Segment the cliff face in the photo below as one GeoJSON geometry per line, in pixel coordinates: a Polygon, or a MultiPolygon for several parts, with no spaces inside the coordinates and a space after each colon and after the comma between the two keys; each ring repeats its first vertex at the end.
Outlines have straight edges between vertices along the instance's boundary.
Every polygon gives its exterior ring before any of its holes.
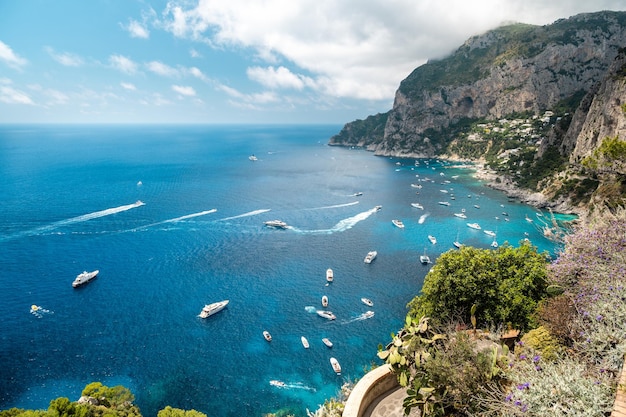
{"type": "Polygon", "coordinates": [[[495,120],[519,113],[539,114],[563,101],[595,91],[603,97],[608,93],[612,96],[594,101],[593,96],[586,100],[590,111],[575,116],[572,125],[581,131],[569,133],[560,145],[561,150],[572,154],[572,159],[578,159],[595,147],[604,135],[615,136],[614,128],[624,129],[614,109],[607,111],[607,106],[625,101],[623,84],[606,84],[600,92],[598,85],[605,78],[621,47],[626,46],[626,12],[601,12],[580,15],[545,26],[517,25],[506,26],[470,39],[448,58],[428,63],[416,69],[399,85],[392,110],[378,121],[386,124],[365,126],[363,120],[347,124],[341,132],[330,140],[331,145],[356,145],[366,147],[379,155],[430,157],[444,153],[451,138],[446,138],[438,133],[467,119],[495,120]],[[603,120],[603,130],[598,131],[588,118],[598,121],[603,120]]]}

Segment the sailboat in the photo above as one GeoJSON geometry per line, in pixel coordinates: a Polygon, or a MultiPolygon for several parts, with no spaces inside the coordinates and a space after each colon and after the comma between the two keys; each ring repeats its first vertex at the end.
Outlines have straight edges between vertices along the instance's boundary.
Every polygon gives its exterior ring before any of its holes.
{"type": "Polygon", "coordinates": [[[494,248],[497,248],[498,247],[498,243],[496,239],[496,236],[494,236],[494,238],[490,246],[494,248]]]}
{"type": "Polygon", "coordinates": [[[430,263],[431,262],[429,257],[430,256],[426,255],[426,251],[424,248],[424,254],[420,256],[420,262],[425,265],[430,263]]]}
{"type": "Polygon", "coordinates": [[[455,247],[460,249],[462,245],[459,241],[459,232],[457,232],[457,236],[455,241],[453,242],[453,246],[455,246],[455,247]]]}

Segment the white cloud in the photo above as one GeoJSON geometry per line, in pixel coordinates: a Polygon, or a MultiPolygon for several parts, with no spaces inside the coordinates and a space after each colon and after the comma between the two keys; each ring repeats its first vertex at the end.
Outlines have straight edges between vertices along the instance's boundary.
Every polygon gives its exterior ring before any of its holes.
{"type": "Polygon", "coordinates": [[[135,85],[131,83],[121,82],[120,84],[122,88],[126,89],[127,90],[134,91],[136,90],[136,86],[135,85]]]}
{"type": "Polygon", "coordinates": [[[33,105],[34,103],[30,97],[25,93],[21,91],[8,86],[2,85],[4,86],[0,86],[0,101],[10,104],[24,104],[33,105]]]}
{"type": "Polygon", "coordinates": [[[150,34],[147,28],[141,23],[135,20],[131,20],[128,25],[124,27],[129,33],[131,37],[137,38],[148,39],[150,34]]]}
{"type": "Polygon", "coordinates": [[[148,70],[156,74],[163,76],[172,77],[176,77],[180,75],[180,71],[159,61],[152,61],[148,63],[147,62],[146,66],[148,70]]]}
{"type": "Polygon", "coordinates": [[[192,87],[188,86],[172,85],[172,90],[180,94],[180,95],[187,96],[191,97],[196,95],[195,91],[192,87]]]}
{"type": "Polygon", "coordinates": [[[259,106],[279,102],[279,97],[274,92],[268,91],[260,93],[249,94],[245,94],[233,88],[223,84],[218,84],[217,89],[225,93],[231,98],[230,103],[237,107],[251,109],[259,109],[259,106]]]}
{"type": "Polygon", "coordinates": [[[208,79],[204,73],[199,69],[195,67],[189,67],[187,71],[193,76],[203,81],[207,82],[209,80],[208,79]]]}
{"type": "Polygon", "coordinates": [[[3,61],[9,66],[16,69],[20,69],[22,67],[27,64],[27,60],[21,57],[14,52],[11,47],[4,43],[5,42],[0,41],[0,61],[3,61]]]}
{"type": "Polygon", "coordinates": [[[138,68],[137,64],[128,58],[124,56],[120,55],[111,55],[109,58],[110,65],[114,68],[122,72],[129,74],[135,74],[138,68]]]}
{"type": "Polygon", "coordinates": [[[193,49],[190,49],[189,53],[192,58],[200,58],[202,56],[197,50],[192,48],[193,49]]]}
{"type": "Polygon", "coordinates": [[[285,67],[281,66],[277,68],[271,66],[266,68],[255,67],[248,68],[247,74],[250,79],[260,83],[264,86],[272,89],[279,88],[290,88],[298,90],[302,90],[306,86],[314,86],[315,84],[313,80],[309,77],[295,74],[285,67]]]}
{"type": "Polygon", "coordinates": [[[79,56],[75,54],[65,52],[63,53],[59,53],[55,52],[53,48],[47,46],[45,49],[51,57],[61,64],[60,65],[77,67],[83,65],[83,59],[79,56]]]}
{"type": "Polygon", "coordinates": [[[463,0],[355,0],[333,1],[303,0],[288,2],[281,0],[267,0],[262,2],[198,0],[193,1],[171,0],[163,13],[162,26],[176,36],[194,39],[219,48],[251,48],[266,64],[281,64],[286,70],[253,68],[248,73],[249,77],[267,86],[301,88],[298,79],[328,96],[391,100],[399,83],[415,68],[430,59],[443,56],[462,44],[469,36],[483,32],[507,21],[517,21],[535,24],[547,24],[557,19],[583,12],[606,9],[619,10],[624,8],[623,0],[554,0],[548,4],[541,0],[486,0],[478,2],[463,0]],[[309,81],[299,77],[296,72],[311,74],[309,81]]]}

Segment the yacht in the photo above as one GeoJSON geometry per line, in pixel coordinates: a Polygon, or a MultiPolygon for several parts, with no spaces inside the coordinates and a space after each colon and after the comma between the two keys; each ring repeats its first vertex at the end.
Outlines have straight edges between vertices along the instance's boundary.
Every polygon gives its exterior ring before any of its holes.
{"type": "Polygon", "coordinates": [[[455,216],[459,218],[466,219],[467,217],[465,213],[454,213],[454,217],[455,216]]]}
{"type": "Polygon", "coordinates": [[[330,268],[328,268],[326,272],[326,279],[328,283],[333,282],[334,278],[334,274],[332,269],[330,268]]]}
{"type": "Polygon", "coordinates": [[[283,222],[285,221],[277,220],[270,220],[272,221],[268,221],[264,222],[264,225],[268,227],[270,227],[284,229],[288,227],[287,223],[283,222]]]}
{"type": "Polygon", "coordinates": [[[496,233],[490,230],[484,230],[484,233],[492,237],[495,237],[496,235],[496,233]]]}
{"type": "Polygon", "coordinates": [[[377,251],[370,251],[364,259],[364,262],[368,264],[370,264],[377,256],[377,251]]]}
{"type": "Polygon", "coordinates": [[[333,357],[331,357],[330,360],[331,365],[334,371],[337,375],[341,375],[341,367],[338,361],[333,357]]]}
{"type": "Polygon", "coordinates": [[[210,304],[205,305],[199,315],[200,318],[206,318],[224,309],[229,302],[229,300],[222,300],[224,301],[217,302],[210,304]]]}
{"type": "Polygon", "coordinates": [[[91,272],[84,271],[78,275],[72,283],[72,287],[76,288],[90,281],[95,278],[98,274],[100,270],[96,270],[91,272]]]}
{"type": "Polygon", "coordinates": [[[479,224],[477,223],[467,223],[467,226],[473,229],[480,230],[481,230],[481,228],[479,224]]]}
{"type": "Polygon", "coordinates": [[[368,306],[372,307],[373,306],[373,302],[369,299],[364,297],[360,299],[362,300],[361,301],[368,306]]]}
{"type": "Polygon", "coordinates": [[[321,317],[325,318],[329,320],[335,320],[336,318],[336,317],[331,311],[323,310],[316,310],[316,313],[321,317]]]}
{"type": "Polygon", "coordinates": [[[411,203],[411,206],[415,208],[423,210],[424,208],[421,204],[417,203],[411,203]]]}
{"type": "Polygon", "coordinates": [[[306,337],[305,336],[301,336],[301,341],[303,345],[304,348],[307,349],[310,347],[309,343],[306,337]]]}
{"type": "Polygon", "coordinates": [[[393,219],[392,222],[396,227],[400,228],[404,228],[404,225],[402,221],[398,219],[393,219]]]}
{"type": "Polygon", "coordinates": [[[444,206],[450,206],[450,203],[446,201],[441,201],[437,203],[444,206]]]}
{"type": "Polygon", "coordinates": [[[437,243],[437,239],[432,235],[428,235],[428,239],[432,244],[436,244],[437,243]]]}

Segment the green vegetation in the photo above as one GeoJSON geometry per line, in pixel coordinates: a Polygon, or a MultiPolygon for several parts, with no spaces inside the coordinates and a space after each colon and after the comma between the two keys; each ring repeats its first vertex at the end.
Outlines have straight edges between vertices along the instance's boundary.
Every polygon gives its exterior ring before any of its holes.
{"type": "Polygon", "coordinates": [[[601,145],[593,153],[593,154],[583,160],[582,165],[591,170],[601,173],[605,172],[626,174],[626,142],[622,141],[617,137],[608,137],[602,140],[601,145]]]}
{"type": "Polygon", "coordinates": [[[409,315],[416,317],[426,316],[435,318],[440,322],[459,320],[465,323],[470,323],[471,308],[475,305],[476,316],[482,325],[503,325],[526,330],[531,324],[533,314],[539,301],[546,297],[547,279],[546,256],[539,254],[532,245],[524,240],[518,249],[506,244],[494,250],[464,246],[458,251],[449,251],[441,255],[425,279],[421,294],[413,299],[409,304],[409,315]]]}
{"type": "Polygon", "coordinates": [[[330,139],[330,143],[340,143],[343,145],[350,145],[355,146],[360,143],[368,144],[382,141],[384,134],[384,130],[389,113],[389,112],[369,116],[364,120],[359,119],[345,125],[339,133],[330,139]]]}

